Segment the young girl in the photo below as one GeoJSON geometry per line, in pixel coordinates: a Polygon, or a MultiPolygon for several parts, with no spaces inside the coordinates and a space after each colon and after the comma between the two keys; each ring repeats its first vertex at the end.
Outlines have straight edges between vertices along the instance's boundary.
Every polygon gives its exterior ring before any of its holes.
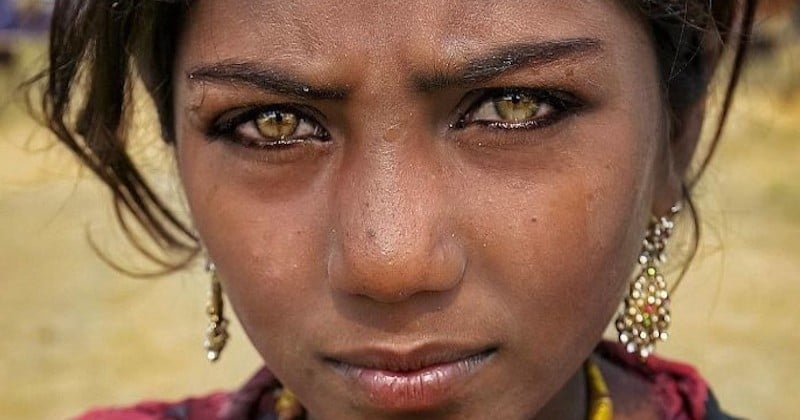
{"type": "Polygon", "coordinates": [[[158,260],[171,269],[199,253],[208,257],[210,292],[206,349],[209,360],[218,358],[227,338],[223,291],[266,365],[242,390],[172,403],[151,402],[130,408],[94,410],[83,418],[536,419],[724,419],[706,384],[690,367],[651,356],[670,332],[669,292],[677,279],[664,277],[665,247],[674,228],[691,228],[691,188],[710,156],[695,156],[709,83],[726,56],[733,64],[719,124],[720,131],[736,84],[754,7],[753,1],[664,0],[466,1],[271,1],[65,0],[56,1],[43,107],[50,129],[110,187],[120,209],[131,214],[174,261],[158,260]],[[142,80],[155,105],[164,141],[173,146],[192,217],[191,224],[180,221],[148,186],[125,150],[131,97],[135,81],[142,80]],[[619,344],[602,342],[602,331],[612,321],[618,330],[619,344]],[[694,160],[701,171],[689,173],[694,160]]]}

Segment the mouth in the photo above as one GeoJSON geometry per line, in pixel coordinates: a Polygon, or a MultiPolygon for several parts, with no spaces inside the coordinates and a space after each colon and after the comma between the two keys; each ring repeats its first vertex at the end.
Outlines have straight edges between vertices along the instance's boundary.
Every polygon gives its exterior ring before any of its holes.
{"type": "Polygon", "coordinates": [[[461,347],[457,345],[439,344],[428,344],[412,348],[407,351],[397,351],[396,347],[368,348],[352,350],[323,357],[324,362],[330,366],[351,385],[351,389],[361,394],[372,404],[383,410],[412,411],[424,410],[440,406],[451,400],[470,378],[474,376],[490,362],[497,351],[497,346],[479,347],[461,347]]]}

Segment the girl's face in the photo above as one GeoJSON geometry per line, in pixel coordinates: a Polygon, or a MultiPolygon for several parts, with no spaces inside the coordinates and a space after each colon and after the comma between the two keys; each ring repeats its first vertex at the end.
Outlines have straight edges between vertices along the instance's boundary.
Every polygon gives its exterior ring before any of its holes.
{"type": "MultiPolygon", "coordinates": [[[[561,409],[582,394],[580,367],[599,340],[623,295],[650,213],[664,213],[676,191],[656,61],[645,24],[623,4],[601,0],[533,1],[386,1],[292,0],[282,1],[195,1],[185,23],[175,69],[175,102],[180,170],[195,222],[239,319],[269,368],[318,418],[380,418],[403,414],[428,414],[451,418],[524,418],[561,409]]],[[[571,404],[580,413],[584,404],[571,404]]]]}

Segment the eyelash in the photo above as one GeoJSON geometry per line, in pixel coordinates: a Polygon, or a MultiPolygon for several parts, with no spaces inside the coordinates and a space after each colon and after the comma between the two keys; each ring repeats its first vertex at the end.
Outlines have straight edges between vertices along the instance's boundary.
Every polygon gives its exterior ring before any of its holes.
{"type": "Polygon", "coordinates": [[[329,133],[318,122],[319,118],[312,115],[316,113],[304,106],[288,105],[273,105],[264,107],[241,108],[226,112],[216,119],[207,134],[209,138],[225,140],[247,148],[262,149],[280,149],[292,147],[311,139],[323,142],[328,141],[330,137],[329,133]],[[293,116],[296,120],[298,128],[304,124],[309,125],[313,128],[309,134],[301,136],[289,136],[278,139],[247,139],[236,132],[244,129],[246,124],[256,125],[255,130],[259,130],[256,124],[258,118],[275,113],[293,116]]]}
{"type": "MultiPolygon", "coordinates": [[[[491,88],[474,91],[466,95],[457,109],[461,109],[459,119],[449,126],[453,129],[464,129],[474,124],[492,129],[511,130],[532,130],[541,129],[554,124],[566,117],[578,112],[585,104],[573,94],[560,90],[520,88],[491,88]],[[508,98],[513,96],[527,98],[534,101],[538,105],[551,108],[546,116],[519,122],[494,121],[474,119],[475,113],[503,98],[508,98]]],[[[226,112],[215,120],[207,134],[210,139],[221,139],[245,148],[277,152],[286,151],[297,146],[308,145],[309,141],[323,143],[330,140],[330,135],[319,122],[320,118],[316,117],[317,112],[305,106],[285,104],[237,109],[226,112]],[[270,113],[279,113],[293,116],[299,124],[307,124],[314,128],[310,134],[298,137],[252,139],[244,138],[239,132],[247,124],[256,124],[256,119],[270,113]]]]}
{"type": "Polygon", "coordinates": [[[511,130],[532,130],[541,129],[554,124],[566,117],[579,111],[585,106],[584,102],[574,95],[563,90],[551,89],[507,88],[495,88],[478,91],[466,97],[464,101],[468,106],[456,123],[450,126],[456,129],[463,129],[474,124],[496,129],[511,130]],[[538,105],[551,108],[550,112],[546,116],[519,122],[488,121],[473,118],[476,112],[491,104],[501,98],[509,98],[515,96],[531,99],[538,105]]]}

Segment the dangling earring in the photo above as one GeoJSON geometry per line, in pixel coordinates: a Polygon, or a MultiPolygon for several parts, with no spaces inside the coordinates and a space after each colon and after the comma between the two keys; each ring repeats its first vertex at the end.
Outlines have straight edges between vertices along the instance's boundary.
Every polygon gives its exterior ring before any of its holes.
{"type": "Polygon", "coordinates": [[[207,358],[210,362],[216,362],[219,358],[221,352],[225,346],[229,336],[227,332],[228,321],[223,315],[223,302],[222,289],[216,273],[216,267],[212,262],[208,262],[206,266],[206,270],[211,276],[211,287],[209,292],[206,313],[209,319],[209,323],[206,330],[204,344],[206,352],[207,358]]]}
{"type": "Polygon", "coordinates": [[[667,260],[665,249],[674,227],[674,217],[681,211],[682,205],[679,203],[671,208],[669,215],[659,218],[654,217],[646,233],[638,262],[641,270],[631,283],[628,295],[625,297],[624,306],[616,321],[619,340],[629,353],[637,353],[643,361],[654,352],[657,341],[666,341],[671,320],[669,305],[669,293],[664,277],[659,268],[667,260]]]}

